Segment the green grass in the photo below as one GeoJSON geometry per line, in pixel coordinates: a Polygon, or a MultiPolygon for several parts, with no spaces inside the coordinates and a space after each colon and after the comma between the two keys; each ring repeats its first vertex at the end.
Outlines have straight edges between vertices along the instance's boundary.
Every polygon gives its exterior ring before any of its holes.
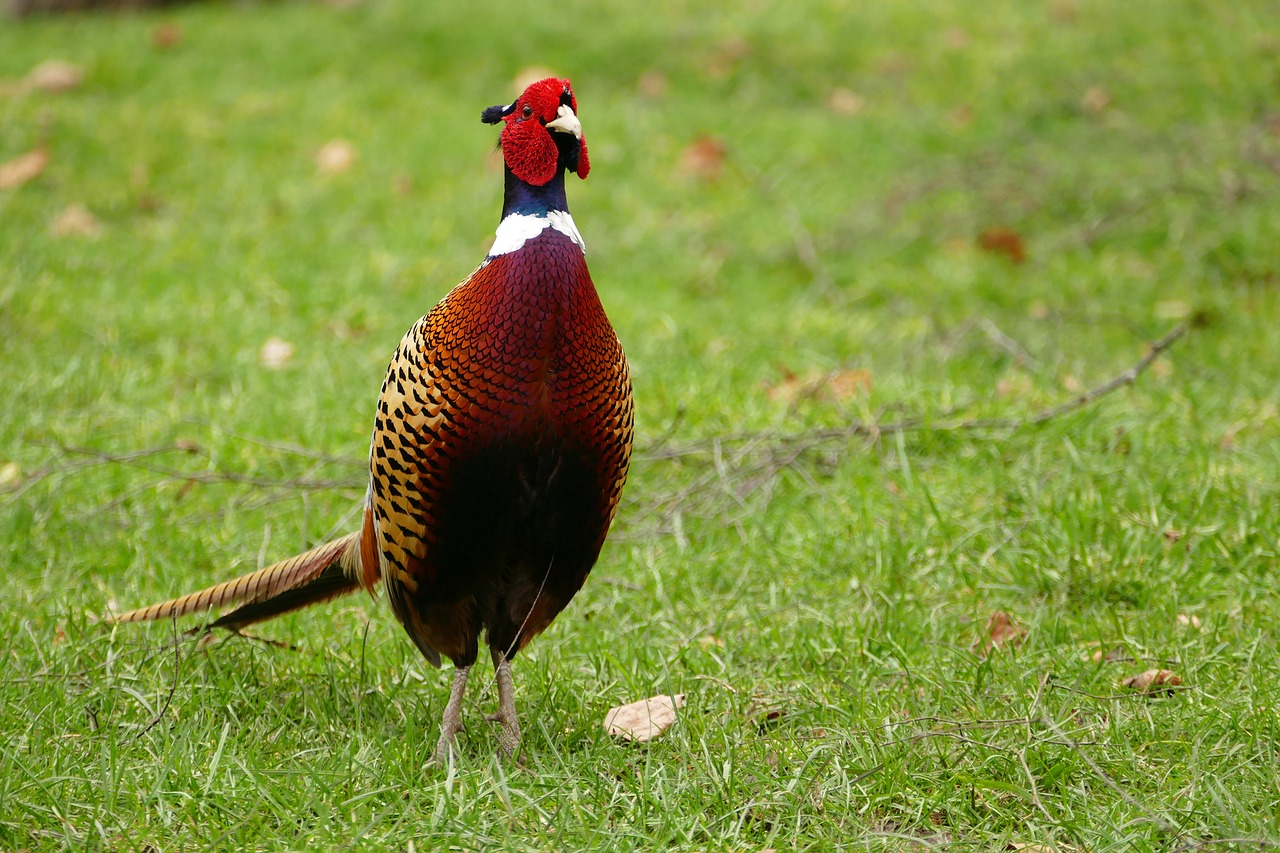
{"type": "Polygon", "coordinates": [[[46,142],[45,174],[0,198],[0,486],[0,849],[396,848],[629,849],[1004,849],[1010,842],[1099,850],[1247,849],[1240,838],[1280,845],[1280,571],[1280,432],[1276,354],[1280,352],[1280,22],[1267,2],[822,3],[708,13],[702,4],[426,4],[372,1],[343,9],[307,4],[195,4],[164,13],[23,20],[0,27],[0,77],[18,78],[43,59],[67,58],[87,72],[80,88],[0,96],[0,163],[46,142]],[[639,453],[615,532],[583,594],[514,667],[528,763],[497,761],[489,672],[472,683],[461,762],[447,773],[427,766],[450,675],[421,661],[382,601],[354,597],[260,628],[297,651],[239,639],[173,648],[173,626],[106,628],[97,617],[245,571],[350,527],[381,371],[404,329],[479,262],[497,219],[501,184],[480,109],[514,96],[517,71],[541,64],[574,78],[594,169],[569,191],[597,284],[634,367],[639,453]],[[858,419],[1023,417],[1124,371],[1160,333],[1185,320],[1192,329],[1133,386],[1034,429],[923,431],[822,444],[781,467],[740,443],[671,460],[657,451],[727,434],[778,438],[858,419]],[[665,738],[643,747],[612,742],[600,726],[608,707],[661,692],[685,692],[688,708],[665,738]],[[783,375],[870,370],[875,389],[841,404],[770,396],[783,375]],[[1188,688],[1160,699],[1130,696],[1118,680],[1158,664],[1178,672],[1188,688]],[[995,609],[1027,628],[1025,643],[981,658],[971,649],[995,609]],[[688,144],[710,134],[728,149],[721,178],[705,180],[680,168],[688,144]],[[103,225],[98,237],[54,236],[49,224],[72,203],[85,204],[103,225]],[[338,136],[360,152],[348,173],[318,176],[311,155],[338,136]],[[977,235],[1011,227],[1026,241],[1025,264],[977,249],[977,235]],[[183,440],[195,449],[103,465],[69,447],[118,455],[183,440]],[[258,350],[272,336],[297,347],[285,369],[264,369],[258,350]],[[837,86],[866,99],[854,117],[827,108],[837,86]],[[168,51],[152,46],[152,29],[171,20],[184,38],[168,51]],[[656,97],[637,84],[655,70],[667,83],[656,97]]]}

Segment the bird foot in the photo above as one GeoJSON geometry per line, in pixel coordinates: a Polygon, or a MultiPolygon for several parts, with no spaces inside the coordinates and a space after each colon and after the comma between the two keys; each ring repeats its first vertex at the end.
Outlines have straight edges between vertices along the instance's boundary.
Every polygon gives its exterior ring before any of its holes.
{"type": "Polygon", "coordinates": [[[450,694],[441,723],[440,735],[434,755],[434,759],[437,764],[443,766],[447,764],[450,754],[456,750],[456,735],[464,729],[461,714],[464,691],[471,666],[456,667],[450,694]]]}

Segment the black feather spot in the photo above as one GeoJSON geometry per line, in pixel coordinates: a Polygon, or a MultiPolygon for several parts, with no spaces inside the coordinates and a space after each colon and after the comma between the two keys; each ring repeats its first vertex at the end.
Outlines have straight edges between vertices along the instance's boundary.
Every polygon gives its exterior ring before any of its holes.
{"type": "Polygon", "coordinates": [[[482,122],[490,125],[499,123],[502,119],[508,107],[500,104],[485,108],[482,112],[481,117],[482,122]]]}

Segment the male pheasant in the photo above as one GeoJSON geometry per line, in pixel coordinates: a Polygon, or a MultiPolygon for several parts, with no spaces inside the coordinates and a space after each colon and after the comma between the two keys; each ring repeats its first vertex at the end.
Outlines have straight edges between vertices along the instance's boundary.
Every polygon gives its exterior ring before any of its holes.
{"type": "Polygon", "coordinates": [[[626,479],[633,436],[633,406],[628,367],[619,341],[605,314],[585,263],[584,244],[566,205],[565,169],[587,178],[589,161],[573,91],[567,79],[548,78],[530,85],[512,104],[484,109],[482,122],[503,125],[499,141],[505,162],[505,199],[495,241],[485,261],[407,332],[390,362],[378,402],[370,453],[370,477],[361,529],[267,568],[205,590],[118,616],[115,623],[172,618],[230,604],[241,605],[210,624],[232,630],[384,581],[394,613],[426,659],[437,666],[446,655],[456,667],[434,757],[444,763],[462,726],[460,705],[483,631],[495,666],[503,754],[514,755],[521,740],[509,663],[516,653],[549,625],[582,586],[603,545],[626,479]]]}

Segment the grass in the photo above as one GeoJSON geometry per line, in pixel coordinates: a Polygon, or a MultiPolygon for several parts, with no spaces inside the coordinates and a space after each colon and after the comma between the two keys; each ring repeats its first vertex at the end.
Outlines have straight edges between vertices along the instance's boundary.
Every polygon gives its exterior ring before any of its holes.
{"type": "Polygon", "coordinates": [[[67,58],[87,72],[79,88],[0,97],[0,163],[46,143],[51,163],[36,181],[0,193],[0,561],[0,849],[389,848],[635,849],[1004,849],[1011,843],[1089,850],[1251,849],[1280,845],[1278,652],[1280,220],[1278,216],[1280,29],[1266,2],[902,4],[754,6],[715,16],[694,4],[562,4],[552,14],[483,1],[459,6],[370,1],[353,6],[193,4],[159,14],[32,19],[0,28],[0,77],[19,78],[44,59],[67,58]],[[613,536],[583,594],[515,666],[528,763],[503,765],[482,715],[496,699],[484,677],[469,696],[462,762],[447,772],[425,767],[450,676],[423,663],[381,601],[348,599],[261,628],[297,651],[244,640],[173,647],[173,626],[111,630],[96,620],[109,606],[148,603],[294,552],[350,526],[377,386],[399,334],[479,261],[497,218],[501,185],[479,109],[513,96],[517,70],[536,63],[573,77],[595,168],[569,191],[597,284],[634,367],[640,451],[613,536]],[[788,464],[760,467],[759,444],[670,459],[658,450],[746,432],[763,442],[859,419],[1022,417],[1120,373],[1177,322],[1192,330],[1132,387],[1033,429],[923,431],[823,444],[788,464]],[[688,695],[681,722],[646,748],[612,742],[600,727],[609,706],[664,691],[688,695]],[[875,387],[835,403],[819,394],[789,402],[770,388],[839,370],[868,370],[875,387]],[[971,649],[997,609],[1027,629],[1024,643],[982,657],[971,649]],[[1178,672],[1186,689],[1143,699],[1118,681],[1156,665],[1178,672]],[[701,177],[682,166],[688,146],[709,135],[725,143],[721,176],[701,177]],[[311,155],[332,138],[350,139],[359,157],[347,173],[319,176],[311,155]],[[85,204],[102,226],[98,237],[55,235],[50,225],[69,204],[85,204]],[[1025,241],[1026,263],[977,248],[978,235],[1003,226],[1025,241]],[[182,442],[186,450],[107,465],[68,448],[117,455],[182,442]],[[273,336],[296,346],[285,368],[265,369],[258,351],[273,336]],[[856,91],[856,116],[827,106],[834,88],[856,91]],[[156,48],[151,35],[164,22],[181,27],[178,45],[156,48]]]}

